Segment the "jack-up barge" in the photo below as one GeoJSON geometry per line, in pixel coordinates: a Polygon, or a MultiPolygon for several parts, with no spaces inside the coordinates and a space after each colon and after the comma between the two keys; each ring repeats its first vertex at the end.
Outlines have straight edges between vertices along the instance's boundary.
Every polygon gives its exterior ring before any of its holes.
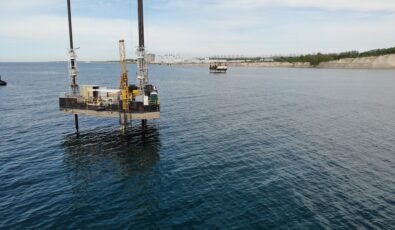
{"type": "Polygon", "coordinates": [[[69,93],[63,93],[59,99],[60,110],[69,114],[74,114],[76,131],[79,132],[78,115],[85,115],[103,117],[110,117],[119,118],[121,131],[125,132],[131,120],[141,120],[143,130],[146,125],[148,119],[155,119],[160,118],[160,104],[159,93],[157,87],[149,83],[147,63],[145,57],[144,31],[143,0],[138,0],[138,17],[139,39],[139,45],[137,51],[137,83],[130,85],[128,82],[128,74],[124,40],[119,41],[120,62],[122,71],[120,78],[120,89],[110,89],[97,85],[83,85],[79,86],[77,83],[77,66],[76,53],[74,48],[73,39],[71,13],[71,5],[70,0],[67,0],[70,47],[69,52],[70,57],[69,62],[69,73],[71,84],[69,93]]]}

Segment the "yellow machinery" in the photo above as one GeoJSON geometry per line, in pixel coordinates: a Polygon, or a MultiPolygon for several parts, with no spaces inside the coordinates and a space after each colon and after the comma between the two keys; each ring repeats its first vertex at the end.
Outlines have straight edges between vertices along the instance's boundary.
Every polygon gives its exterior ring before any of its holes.
{"type": "Polygon", "coordinates": [[[128,77],[128,73],[126,65],[127,64],[125,50],[124,40],[120,40],[119,43],[120,60],[121,68],[122,74],[121,72],[120,83],[120,87],[122,94],[121,98],[122,98],[123,105],[122,107],[124,111],[128,112],[129,110],[129,94],[128,77]]]}
{"type": "Polygon", "coordinates": [[[121,72],[120,82],[121,96],[122,105],[122,109],[120,109],[120,116],[121,130],[125,131],[128,122],[129,106],[130,97],[129,96],[129,91],[128,76],[126,55],[125,48],[124,40],[120,40],[119,43],[120,62],[122,74],[121,72]],[[122,117],[122,113],[123,111],[123,115],[122,117]]]}

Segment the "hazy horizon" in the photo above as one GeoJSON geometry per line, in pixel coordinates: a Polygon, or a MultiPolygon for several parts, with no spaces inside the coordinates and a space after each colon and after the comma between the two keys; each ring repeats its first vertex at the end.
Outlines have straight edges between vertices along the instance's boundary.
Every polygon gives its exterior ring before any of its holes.
{"type": "MultiPolygon", "coordinates": [[[[395,2],[390,0],[367,1],[349,0],[323,0],[319,1],[303,0],[245,0],[241,1],[229,0],[192,0],[188,1],[172,0],[145,0],[146,47],[148,51],[157,54],[177,54],[184,57],[202,57],[220,55],[262,56],[341,52],[354,50],[365,51],[372,49],[394,47],[395,33],[392,28],[395,21],[395,2]]],[[[67,60],[68,37],[66,0],[15,0],[0,3],[0,62],[28,62],[61,61],[67,60]]],[[[75,47],[81,47],[77,52],[80,61],[105,61],[118,59],[118,39],[126,39],[127,58],[134,58],[137,43],[136,0],[100,0],[88,3],[82,0],[72,0],[75,47]]]]}

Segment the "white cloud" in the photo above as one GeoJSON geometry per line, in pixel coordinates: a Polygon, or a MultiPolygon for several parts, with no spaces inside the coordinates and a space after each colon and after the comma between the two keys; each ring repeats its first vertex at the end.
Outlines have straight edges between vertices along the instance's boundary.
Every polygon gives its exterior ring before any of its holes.
{"type": "Polygon", "coordinates": [[[61,5],[65,5],[65,1],[55,0],[0,0],[0,13],[1,15],[8,14],[6,15],[21,14],[36,14],[42,12],[47,12],[53,10],[57,8],[61,5]],[[59,3],[64,3],[62,4],[59,3]]]}
{"type": "Polygon", "coordinates": [[[340,10],[363,11],[380,11],[395,12],[395,0],[241,0],[217,0],[211,1],[191,0],[187,1],[181,0],[174,0],[172,1],[165,1],[168,6],[175,7],[183,7],[194,8],[198,7],[207,8],[211,8],[215,10],[227,10],[231,9],[246,10],[250,10],[265,7],[277,6],[288,7],[301,7],[316,8],[324,10],[340,10]]]}
{"type": "MultiPolygon", "coordinates": [[[[68,35],[67,18],[58,16],[32,16],[10,21],[3,21],[0,25],[0,31],[2,31],[0,38],[2,42],[1,46],[8,43],[14,46],[12,50],[28,55],[31,50],[41,49],[41,53],[48,53],[42,57],[44,58],[51,56],[50,60],[63,60],[67,59],[66,52],[68,45],[68,35]]],[[[117,45],[119,39],[125,39],[128,46],[128,50],[132,50],[132,29],[135,28],[130,21],[115,19],[108,19],[86,18],[75,17],[73,21],[73,27],[75,46],[80,46],[81,48],[78,52],[81,59],[99,59],[106,60],[117,57],[117,45]]],[[[4,59],[8,56],[6,53],[0,52],[0,58],[4,59]]],[[[131,56],[133,52],[129,52],[131,56]]],[[[9,47],[4,47],[3,50],[9,47]]]]}
{"type": "MultiPolygon", "coordinates": [[[[245,0],[241,1],[231,0],[201,1],[193,0],[185,1],[175,0],[171,1],[147,0],[146,5],[151,4],[151,11],[146,18],[146,42],[148,50],[157,53],[177,53],[189,55],[241,54],[251,55],[342,51],[355,49],[360,50],[393,46],[395,39],[393,28],[395,21],[395,14],[389,13],[395,10],[395,1],[381,0],[372,1],[356,0],[285,0],[281,1],[267,0],[245,0]],[[357,14],[336,12],[340,9],[358,11],[357,14]],[[284,9],[281,7],[299,7],[307,11],[293,11],[288,8],[284,9]],[[312,8],[326,9],[328,13],[310,9],[312,8]],[[151,17],[160,13],[160,18],[151,17]],[[386,11],[385,15],[377,11],[386,11]],[[269,7],[275,7],[275,11],[269,7]]],[[[0,61],[19,61],[66,60],[68,43],[67,19],[64,11],[65,1],[53,0],[16,0],[8,2],[0,0],[0,61]],[[61,16],[55,14],[59,7],[63,9],[61,16]]],[[[80,60],[110,60],[118,59],[118,39],[125,39],[129,57],[134,56],[134,50],[137,43],[137,24],[135,20],[85,16],[80,13],[73,17],[75,45],[81,47],[78,53],[80,60]]]]}
{"type": "MultiPolygon", "coordinates": [[[[297,7],[314,7],[322,9],[339,10],[364,11],[388,11],[395,12],[395,1],[391,0],[284,0],[284,4],[297,7]]],[[[255,0],[247,0],[249,1],[253,1],[255,0]]]]}

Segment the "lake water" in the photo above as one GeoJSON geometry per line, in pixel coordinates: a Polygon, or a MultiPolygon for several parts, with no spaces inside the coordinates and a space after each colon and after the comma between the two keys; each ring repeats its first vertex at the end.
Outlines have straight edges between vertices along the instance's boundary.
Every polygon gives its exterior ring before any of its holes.
{"type": "MultiPolygon", "coordinates": [[[[74,135],[73,117],[58,111],[58,95],[68,89],[67,63],[1,63],[0,73],[9,85],[0,89],[0,228],[20,229],[28,227],[40,229],[89,228],[213,228],[270,229],[274,228],[325,229],[395,229],[395,70],[359,70],[230,68],[227,74],[208,74],[208,67],[164,66],[150,66],[150,81],[159,87],[161,99],[161,119],[150,122],[146,137],[141,136],[138,122],[133,123],[133,132],[125,137],[119,135],[118,119],[80,117],[81,137],[74,135]]],[[[80,65],[79,84],[101,84],[118,88],[120,71],[119,64],[92,63],[80,65]]],[[[129,67],[131,81],[135,82],[135,66],[129,67]]]]}

